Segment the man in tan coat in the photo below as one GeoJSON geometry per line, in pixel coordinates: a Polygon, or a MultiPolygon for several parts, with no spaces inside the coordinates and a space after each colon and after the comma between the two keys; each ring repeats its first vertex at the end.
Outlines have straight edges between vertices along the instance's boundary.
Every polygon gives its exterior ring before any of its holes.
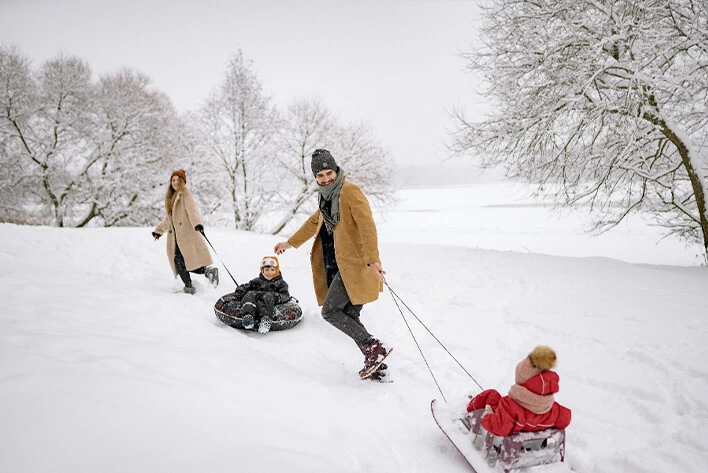
{"type": "Polygon", "coordinates": [[[360,312],[364,304],[376,300],[383,287],[382,283],[384,272],[379,257],[376,227],[368,201],[359,187],[346,181],[344,174],[329,151],[319,148],[312,155],[311,168],[319,186],[319,207],[289,240],[276,244],[274,251],[279,254],[292,247],[298,248],[311,237],[315,237],[311,254],[311,262],[315,292],[325,320],[354,340],[365,357],[364,367],[359,373],[361,378],[383,379],[387,367],[383,362],[390,352],[379,340],[370,334],[360,320],[360,312]]]}

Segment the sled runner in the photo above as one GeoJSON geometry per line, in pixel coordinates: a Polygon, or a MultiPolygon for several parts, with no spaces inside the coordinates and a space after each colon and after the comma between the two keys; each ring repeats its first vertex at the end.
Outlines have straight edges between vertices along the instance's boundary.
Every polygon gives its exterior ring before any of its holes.
{"type": "MultiPolygon", "coordinates": [[[[240,313],[241,305],[241,301],[236,299],[232,292],[220,298],[215,304],[214,308],[215,314],[220,321],[236,329],[245,330],[240,313]]],[[[298,324],[303,319],[303,312],[296,299],[292,297],[287,302],[275,306],[276,312],[276,316],[273,318],[270,330],[283,330],[291,328],[298,324]]]]}
{"type": "Polygon", "coordinates": [[[441,402],[434,399],[431,403],[431,412],[438,426],[477,473],[490,473],[501,471],[508,473],[516,469],[559,462],[563,462],[565,455],[565,431],[554,428],[535,432],[518,432],[505,437],[499,437],[489,433],[481,427],[482,409],[474,411],[461,418],[456,413],[452,412],[441,402]]]}

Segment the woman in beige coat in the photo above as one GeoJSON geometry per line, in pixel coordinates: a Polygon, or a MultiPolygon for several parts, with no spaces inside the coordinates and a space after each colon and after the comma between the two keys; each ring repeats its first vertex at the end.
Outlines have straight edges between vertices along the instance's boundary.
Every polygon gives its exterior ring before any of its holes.
{"type": "Polygon", "coordinates": [[[185,285],[184,292],[191,294],[196,293],[189,273],[204,274],[213,286],[218,285],[218,267],[208,267],[213,261],[203,236],[203,224],[200,214],[193,197],[186,185],[186,172],[182,169],[172,172],[165,198],[166,217],[155,229],[152,234],[155,240],[159,239],[164,233],[168,233],[166,248],[168,258],[175,278],[179,275],[185,285]]]}
{"type": "Polygon", "coordinates": [[[364,367],[359,373],[360,377],[381,380],[385,377],[387,365],[383,362],[390,352],[380,341],[369,333],[360,319],[360,312],[364,304],[376,300],[383,288],[382,279],[385,274],[379,258],[376,227],[368,201],[359,187],[346,181],[344,174],[328,150],[318,149],[313,153],[311,165],[313,174],[319,186],[319,207],[294,235],[287,240],[276,245],[274,251],[279,254],[292,247],[297,248],[314,236],[311,258],[314,288],[323,318],[332,325],[350,337],[364,354],[364,367]]]}

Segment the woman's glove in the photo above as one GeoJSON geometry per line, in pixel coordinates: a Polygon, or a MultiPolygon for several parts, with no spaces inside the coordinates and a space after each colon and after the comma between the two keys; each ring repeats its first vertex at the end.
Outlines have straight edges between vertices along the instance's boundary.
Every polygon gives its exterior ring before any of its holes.
{"type": "Polygon", "coordinates": [[[200,224],[195,226],[195,231],[199,232],[203,234],[204,234],[204,229],[203,225],[200,224]]]}
{"type": "Polygon", "coordinates": [[[152,232],[152,236],[154,237],[154,240],[158,240],[160,237],[162,235],[155,232],[152,232]]]}
{"type": "Polygon", "coordinates": [[[485,407],[482,417],[487,416],[485,415],[493,414],[493,410],[491,406],[487,404],[485,407]]]}

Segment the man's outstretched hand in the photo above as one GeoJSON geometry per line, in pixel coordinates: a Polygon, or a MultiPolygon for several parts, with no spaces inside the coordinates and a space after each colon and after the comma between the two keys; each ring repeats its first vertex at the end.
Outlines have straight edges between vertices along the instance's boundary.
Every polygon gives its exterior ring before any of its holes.
{"type": "Polygon", "coordinates": [[[274,252],[278,255],[279,255],[286,251],[287,249],[292,248],[292,245],[288,243],[290,242],[284,241],[285,242],[280,242],[274,246],[274,252]]]}

